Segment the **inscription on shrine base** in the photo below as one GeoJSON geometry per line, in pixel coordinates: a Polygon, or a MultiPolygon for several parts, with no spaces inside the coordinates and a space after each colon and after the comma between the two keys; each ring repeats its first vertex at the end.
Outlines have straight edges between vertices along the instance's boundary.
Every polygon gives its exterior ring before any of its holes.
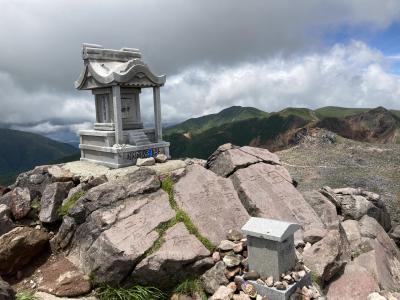
{"type": "Polygon", "coordinates": [[[95,163],[107,166],[107,167],[116,168],[131,166],[136,164],[137,159],[142,158],[156,157],[160,153],[167,155],[169,158],[169,143],[165,142],[161,142],[159,143],[155,143],[151,145],[138,147],[129,145],[126,147],[115,148],[111,147],[93,147],[82,145],[81,146],[82,155],[81,160],[95,163]]]}

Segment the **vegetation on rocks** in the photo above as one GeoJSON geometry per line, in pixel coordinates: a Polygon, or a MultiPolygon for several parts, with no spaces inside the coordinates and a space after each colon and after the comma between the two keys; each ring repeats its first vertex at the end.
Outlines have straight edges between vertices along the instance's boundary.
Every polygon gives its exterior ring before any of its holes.
{"type": "Polygon", "coordinates": [[[34,296],[34,293],[30,291],[21,291],[16,294],[16,300],[38,300],[38,298],[34,296]]]}
{"type": "Polygon", "coordinates": [[[113,287],[109,285],[101,285],[96,291],[96,296],[101,300],[147,300],[151,299],[156,300],[166,299],[166,294],[160,290],[154,287],[146,287],[139,285],[135,285],[131,287],[126,288],[122,287],[113,287]]]}
{"type": "MultiPolygon", "coordinates": [[[[198,228],[194,225],[189,216],[183,209],[179,208],[177,203],[174,198],[174,194],[173,189],[174,191],[173,181],[169,176],[162,181],[162,186],[161,186],[164,191],[168,193],[170,205],[175,210],[176,214],[175,218],[171,220],[165,224],[157,230],[161,230],[160,237],[162,237],[162,235],[167,229],[180,222],[184,223],[190,234],[195,235],[198,240],[211,252],[215,247],[210,240],[200,234],[198,228]]],[[[159,244],[158,248],[162,245],[160,238],[155,244],[159,244]]]]}
{"type": "Polygon", "coordinates": [[[59,216],[62,217],[68,214],[68,212],[76,203],[85,193],[84,191],[79,191],[75,193],[71,196],[71,197],[67,199],[59,209],[58,212],[59,216]]]}
{"type": "Polygon", "coordinates": [[[182,295],[193,296],[198,295],[200,296],[202,300],[207,300],[207,296],[202,285],[200,280],[198,279],[187,279],[178,285],[173,289],[173,293],[182,295]]]}

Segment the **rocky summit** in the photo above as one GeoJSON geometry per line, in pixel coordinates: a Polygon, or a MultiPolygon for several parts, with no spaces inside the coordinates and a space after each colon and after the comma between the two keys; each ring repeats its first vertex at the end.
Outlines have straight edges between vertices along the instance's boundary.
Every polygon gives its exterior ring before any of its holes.
{"type": "Polygon", "coordinates": [[[213,300],[246,299],[267,299],[260,296],[256,285],[285,292],[304,278],[310,278],[310,282],[292,291],[292,299],[399,299],[400,273],[399,227],[393,225],[385,203],[379,194],[356,187],[331,188],[327,186],[301,193],[296,187],[296,183],[277,155],[265,149],[227,144],[221,146],[206,160],[195,159],[177,160],[157,159],[151,162],[120,169],[112,169],[87,162],[79,162],[39,167],[19,175],[15,183],[3,191],[0,199],[0,299],[15,299],[15,293],[30,293],[38,299],[67,299],[72,296],[87,299],[114,299],[107,293],[129,291],[139,287],[152,294],[146,299],[204,299],[208,297],[213,300]],[[269,276],[263,277],[254,270],[249,269],[248,241],[240,230],[250,217],[268,218],[299,224],[300,228],[294,235],[296,266],[277,277],[269,276]]]}

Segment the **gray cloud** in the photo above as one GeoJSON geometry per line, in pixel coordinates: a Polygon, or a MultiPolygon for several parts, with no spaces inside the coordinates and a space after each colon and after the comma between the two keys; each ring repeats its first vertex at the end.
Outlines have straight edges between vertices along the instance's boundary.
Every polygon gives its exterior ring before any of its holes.
{"type": "MultiPolygon", "coordinates": [[[[71,126],[77,128],[94,117],[93,104],[90,93],[73,91],[73,83],[82,68],[80,52],[82,42],[98,43],[111,48],[119,48],[125,46],[141,48],[145,59],[156,73],[166,73],[168,77],[162,96],[165,102],[164,113],[165,120],[176,121],[195,115],[211,112],[233,104],[253,105],[270,111],[291,105],[309,106],[339,104],[348,106],[374,104],[369,99],[381,97],[389,107],[395,105],[390,95],[385,96],[382,91],[392,93],[391,84],[384,80],[394,81],[396,76],[388,73],[385,60],[380,53],[362,65],[370,71],[357,67],[353,69],[339,68],[331,74],[322,73],[323,63],[306,64],[312,57],[328,57],[334,50],[322,43],[325,32],[343,26],[361,26],[376,30],[383,29],[399,18],[400,4],[397,0],[336,0],[320,2],[315,0],[307,1],[278,0],[274,1],[241,1],[223,0],[189,1],[185,0],[163,1],[130,1],[84,1],[68,0],[35,2],[27,0],[1,2],[0,18],[0,122],[11,124],[34,124],[36,130],[51,130],[49,126],[71,126]],[[362,93],[364,84],[380,79],[383,87],[362,93]],[[239,82],[234,75],[241,79],[241,74],[247,72],[249,76],[239,82]],[[329,94],[320,86],[325,83],[329,94]],[[349,85],[347,80],[351,80],[355,84],[349,85]]],[[[150,107],[143,112],[151,116],[152,104],[144,92],[144,100],[150,107]]],[[[352,45],[343,50],[346,56],[351,54],[352,45]]],[[[376,51],[364,45],[367,50],[376,55],[376,51]]]]}

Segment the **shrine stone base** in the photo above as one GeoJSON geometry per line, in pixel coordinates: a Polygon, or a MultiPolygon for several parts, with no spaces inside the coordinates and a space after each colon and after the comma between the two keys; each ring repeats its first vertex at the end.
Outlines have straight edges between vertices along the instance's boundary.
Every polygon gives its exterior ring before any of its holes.
{"type": "Polygon", "coordinates": [[[301,280],[290,285],[288,287],[286,290],[279,290],[274,287],[269,287],[265,285],[259,284],[258,282],[254,281],[249,281],[255,288],[258,294],[259,295],[263,297],[267,297],[267,299],[274,300],[288,300],[293,293],[299,288],[301,289],[302,287],[311,285],[311,277],[310,273],[307,273],[301,280]]]}
{"type": "Polygon", "coordinates": [[[140,130],[130,130],[124,131],[125,140],[128,144],[119,145],[115,145],[115,131],[84,130],[80,131],[80,143],[79,147],[81,151],[81,156],[80,160],[87,161],[113,168],[120,168],[135,165],[138,158],[143,158],[154,157],[160,153],[164,154],[169,158],[169,142],[162,141],[154,142],[154,129],[144,129],[140,130]],[[129,143],[130,141],[137,142],[137,145],[133,145],[129,143]]]}

